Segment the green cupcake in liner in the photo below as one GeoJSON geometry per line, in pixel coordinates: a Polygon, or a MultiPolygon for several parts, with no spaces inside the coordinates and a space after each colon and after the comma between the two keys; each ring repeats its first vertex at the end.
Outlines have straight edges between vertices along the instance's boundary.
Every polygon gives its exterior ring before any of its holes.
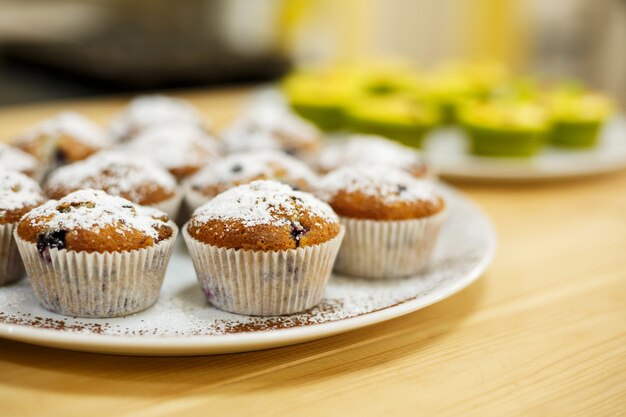
{"type": "Polygon", "coordinates": [[[458,110],[466,101],[480,97],[480,92],[473,84],[470,79],[462,74],[454,72],[438,72],[425,76],[421,81],[421,86],[417,94],[420,99],[438,107],[441,117],[442,124],[452,124],[458,122],[458,110]]]}
{"type": "Polygon", "coordinates": [[[357,95],[362,84],[363,75],[355,70],[333,69],[305,71],[293,73],[283,81],[282,88],[290,105],[296,113],[313,123],[323,130],[330,131],[341,129],[344,125],[344,109],[353,97],[357,95]]]}
{"type": "Polygon", "coordinates": [[[421,147],[425,134],[440,123],[441,117],[436,107],[419,101],[406,95],[392,95],[390,96],[362,96],[346,109],[345,119],[347,127],[356,132],[379,135],[399,142],[409,146],[417,148],[421,147]]]}
{"type": "Polygon", "coordinates": [[[552,124],[548,137],[551,144],[558,147],[577,149],[593,148],[597,144],[602,126],[611,115],[614,108],[608,99],[598,94],[586,93],[571,93],[563,92],[554,94],[548,101],[549,112],[552,124]]]}
{"type": "Polygon", "coordinates": [[[544,144],[549,125],[547,115],[543,107],[533,103],[507,102],[476,102],[471,104],[466,104],[461,110],[459,115],[461,124],[469,136],[471,153],[480,156],[507,157],[529,157],[538,153],[544,144]]]}

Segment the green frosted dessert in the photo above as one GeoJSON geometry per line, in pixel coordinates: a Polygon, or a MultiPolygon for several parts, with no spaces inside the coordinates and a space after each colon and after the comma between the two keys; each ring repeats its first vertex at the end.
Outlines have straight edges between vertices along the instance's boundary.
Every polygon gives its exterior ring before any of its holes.
{"type": "Polygon", "coordinates": [[[322,129],[329,131],[341,129],[344,125],[344,109],[354,96],[358,95],[365,78],[365,71],[355,67],[330,67],[328,68],[318,68],[307,71],[294,72],[283,81],[282,88],[290,105],[296,113],[315,124],[322,129]]]}
{"type": "Polygon", "coordinates": [[[602,126],[612,113],[613,107],[608,99],[598,94],[584,93],[561,92],[553,95],[548,101],[549,112],[552,123],[548,138],[551,144],[555,146],[567,148],[591,148],[597,144],[602,126]]]}
{"type": "Polygon", "coordinates": [[[537,154],[543,145],[549,128],[549,124],[546,112],[541,106],[532,103],[508,102],[492,102],[482,103],[476,102],[464,106],[461,110],[459,115],[461,123],[469,137],[471,153],[482,156],[507,157],[528,157],[537,154]]]}
{"type": "Polygon", "coordinates": [[[346,109],[346,126],[356,132],[379,135],[402,143],[408,146],[419,148],[426,133],[440,123],[440,115],[437,109],[431,105],[419,101],[412,97],[404,95],[370,96],[361,96],[346,109]]]}

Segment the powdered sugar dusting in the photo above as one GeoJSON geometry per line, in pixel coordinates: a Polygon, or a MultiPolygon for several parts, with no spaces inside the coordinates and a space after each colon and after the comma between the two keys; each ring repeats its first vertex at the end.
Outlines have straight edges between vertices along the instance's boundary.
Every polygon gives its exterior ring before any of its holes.
{"type": "Polygon", "coordinates": [[[48,195],[55,190],[89,188],[105,190],[109,194],[118,196],[124,194],[136,202],[141,201],[145,192],[156,189],[161,189],[173,193],[177,186],[175,178],[167,171],[149,159],[141,156],[128,155],[118,151],[102,151],[84,160],[68,165],[54,171],[47,181],[45,188],[48,195]]]}
{"type": "Polygon", "coordinates": [[[123,138],[129,135],[151,126],[163,124],[187,124],[199,127],[205,126],[205,123],[199,113],[191,104],[184,100],[162,95],[146,95],[137,97],[130,102],[127,106],[110,125],[110,129],[114,136],[118,138],[123,138]]]}
{"type": "Polygon", "coordinates": [[[15,147],[0,143],[0,169],[18,171],[23,173],[28,172],[33,172],[37,170],[39,162],[35,157],[15,147]]]}
{"type": "Polygon", "coordinates": [[[109,195],[101,190],[86,189],[74,192],[59,200],[50,200],[27,214],[21,221],[30,221],[33,226],[43,226],[51,231],[83,229],[84,230],[99,229],[112,226],[118,229],[121,234],[134,230],[139,231],[155,239],[158,238],[158,228],[167,224],[161,218],[166,218],[166,214],[154,209],[136,205],[123,198],[109,195]]]}
{"type": "Polygon", "coordinates": [[[287,185],[272,181],[254,181],[254,182],[229,189],[196,210],[191,221],[198,226],[211,220],[222,220],[226,221],[233,220],[241,222],[248,227],[265,224],[281,225],[290,223],[288,217],[297,217],[299,207],[329,222],[338,222],[338,217],[328,205],[308,193],[295,191],[287,185]]]}
{"type": "Polygon", "coordinates": [[[222,135],[227,148],[232,152],[238,152],[255,149],[290,150],[297,150],[301,148],[316,147],[322,134],[310,123],[285,109],[273,107],[256,107],[228,128],[222,135]]]}
{"type": "MultiPolygon", "coordinates": [[[[214,308],[206,301],[197,281],[193,265],[181,239],[172,257],[159,300],[152,308],[140,313],[115,319],[80,319],[60,316],[46,311],[37,303],[27,279],[7,287],[0,287],[0,326],[24,326],[19,330],[36,332],[40,328],[54,330],[56,342],[64,341],[71,347],[71,339],[63,340],[65,334],[81,337],[103,350],[110,346],[112,352],[126,341],[141,345],[142,352],[156,354],[165,352],[160,342],[169,340],[171,353],[192,353],[190,346],[204,346],[207,353],[216,352],[216,345],[227,341],[219,335],[243,333],[251,340],[250,350],[257,348],[260,342],[270,340],[280,343],[281,333],[274,330],[297,327],[300,334],[306,334],[309,330],[319,334],[327,334],[318,326],[354,317],[368,315],[386,309],[388,317],[394,316],[394,306],[411,302],[399,310],[405,312],[423,307],[435,301],[446,297],[473,281],[484,268],[494,247],[493,231],[487,219],[470,203],[457,193],[447,191],[444,195],[448,204],[449,216],[442,230],[431,266],[420,274],[412,277],[382,281],[375,281],[335,275],[330,279],[324,299],[320,305],[310,310],[289,316],[271,317],[255,317],[232,314],[214,308]],[[112,341],[100,337],[105,335],[117,337],[112,341]]],[[[364,324],[376,321],[363,319],[364,324]]],[[[201,347],[194,353],[202,353],[201,347]]]]}
{"type": "Polygon", "coordinates": [[[361,193],[368,196],[378,197],[389,203],[400,201],[412,202],[417,201],[424,201],[437,202],[433,185],[430,181],[417,179],[405,171],[382,165],[373,165],[369,166],[357,165],[338,169],[328,174],[321,180],[319,188],[318,195],[325,200],[329,200],[340,191],[344,191],[348,193],[361,193]]]}
{"type": "Polygon", "coordinates": [[[103,129],[78,113],[67,111],[61,113],[54,117],[45,120],[27,131],[17,141],[23,143],[28,143],[42,136],[53,138],[57,138],[61,136],[68,136],[93,148],[98,149],[107,147],[111,145],[112,141],[103,129]]]}
{"type": "Polygon", "coordinates": [[[352,135],[344,142],[328,145],[320,154],[318,161],[318,165],[322,171],[329,171],[343,166],[358,165],[384,165],[404,169],[409,171],[423,166],[424,164],[419,153],[412,149],[381,137],[372,135],[352,135]]]}
{"type": "Polygon", "coordinates": [[[7,211],[16,210],[26,207],[35,206],[44,200],[39,186],[35,181],[21,173],[14,171],[6,171],[0,170],[0,216],[4,216],[7,211]]]}
{"type": "Polygon", "coordinates": [[[198,127],[186,124],[164,124],[151,127],[145,130],[121,148],[140,155],[144,155],[168,169],[190,166],[202,166],[211,158],[221,154],[221,145],[219,141],[198,127]]]}
{"type": "Polygon", "coordinates": [[[191,185],[200,188],[215,185],[224,185],[239,184],[262,178],[274,180],[293,186],[298,182],[302,181],[310,185],[315,183],[317,177],[308,166],[296,159],[281,152],[271,151],[262,151],[258,152],[237,153],[215,161],[208,165],[189,179],[191,185]]]}

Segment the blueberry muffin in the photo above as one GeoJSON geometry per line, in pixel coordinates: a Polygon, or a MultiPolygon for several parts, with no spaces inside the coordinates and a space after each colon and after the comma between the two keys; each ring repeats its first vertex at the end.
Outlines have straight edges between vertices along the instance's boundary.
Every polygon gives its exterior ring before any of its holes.
{"type": "Polygon", "coordinates": [[[257,181],[227,190],[197,210],[183,231],[200,282],[206,296],[211,303],[219,308],[236,313],[267,316],[295,313],[312,307],[321,301],[343,234],[337,217],[329,206],[307,193],[293,190],[289,186],[272,181],[257,181]]]}
{"type": "Polygon", "coordinates": [[[382,166],[354,166],[339,169],[328,174],[320,183],[318,194],[323,200],[327,201],[338,215],[346,229],[346,235],[335,265],[336,271],[349,275],[371,278],[382,279],[406,276],[417,274],[428,265],[444,218],[445,204],[442,198],[436,194],[432,182],[418,179],[401,170],[382,166]]]}
{"type": "Polygon", "coordinates": [[[119,141],[125,141],[130,139],[145,129],[158,125],[167,124],[184,124],[206,129],[206,123],[196,108],[188,102],[184,100],[162,95],[145,95],[134,98],[110,124],[110,131],[113,137],[119,141]]]}
{"type": "Polygon", "coordinates": [[[322,135],[314,126],[297,116],[287,111],[271,107],[262,107],[254,110],[236,122],[223,133],[223,139],[229,152],[241,152],[259,150],[279,150],[291,155],[304,159],[310,158],[320,149],[322,142],[322,135]]]}
{"type": "Polygon", "coordinates": [[[259,152],[236,153],[214,161],[189,178],[185,185],[186,191],[186,200],[189,206],[194,210],[212,198],[230,188],[257,180],[273,180],[289,185],[295,190],[310,191],[316,180],[316,176],[306,164],[281,152],[275,151],[261,151],[259,152]]]}
{"type": "Polygon", "coordinates": [[[51,200],[32,210],[21,219],[14,234],[35,294],[45,308],[61,314],[83,317],[115,317],[139,312],[151,306],[157,299],[178,230],[163,212],[134,204],[124,198],[108,195],[104,191],[87,189],[74,192],[58,200],[51,200]]]}
{"type": "Polygon", "coordinates": [[[112,146],[112,140],[103,129],[84,117],[74,112],[63,112],[56,116],[45,120],[23,133],[16,141],[15,145],[36,157],[41,161],[53,167],[82,160],[94,153],[112,146]]]}
{"type": "Polygon", "coordinates": [[[381,165],[403,169],[416,177],[427,177],[431,172],[418,151],[388,140],[382,137],[371,135],[351,135],[347,140],[328,145],[321,151],[316,164],[321,173],[325,173],[345,166],[364,165],[381,165]]]}
{"type": "Polygon", "coordinates": [[[145,129],[138,135],[124,145],[121,149],[137,155],[143,155],[164,167],[179,180],[183,179],[195,173],[211,159],[221,155],[223,152],[221,143],[216,139],[198,127],[184,124],[164,124],[145,129]]]}
{"type": "Polygon", "coordinates": [[[40,161],[32,155],[23,151],[16,147],[1,143],[0,144],[0,170],[5,170],[16,171],[28,176],[36,180],[39,180],[43,172],[40,161]]]}
{"type": "Polygon", "coordinates": [[[17,172],[0,170],[0,286],[19,280],[24,274],[24,267],[13,236],[13,232],[22,216],[38,205],[44,202],[44,197],[37,183],[29,177],[17,172]]]}
{"type": "Polygon", "coordinates": [[[102,190],[111,195],[123,197],[139,205],[151,206],[163,211],[171,218],[175,218],[181,202],[183,194],[179,189],[175,177],[166,170],[149,159],[144,157],[129,155],[119,152],[109,151],[103,151],[83,160],[58,169],[49,176],[44,188],[45,194],[52,199],[59,199],[75,191],[88,188],[102,190]]]}

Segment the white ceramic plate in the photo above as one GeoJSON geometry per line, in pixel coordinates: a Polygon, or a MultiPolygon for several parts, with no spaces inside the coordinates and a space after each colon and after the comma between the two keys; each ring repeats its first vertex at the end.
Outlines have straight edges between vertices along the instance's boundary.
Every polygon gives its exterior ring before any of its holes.
{"type": "Polygon", "coordinates": [[[531,158],[505,158],[472,156],[467,151],[467,140],[461,130],[453,128],[436,130],[426,139],[424,152],[429,162],[443,178],[491,181],[535,181],[582,177],[606,173],[626,168],[626,119],[616,118],[605,125],[598,146],[592,150],[572,151],[554,148],[550,148],[531,158]]]}
{"type": "Polygon", "coordinates": [[[491,260],[496,244],[495,234],[489,221],[476,206],[454,190],[442,185],[441,190],[448,202],[449,216],[444,226],[429,270],[418,276],[381,282],[337,276],[333,276],[321,305],[307,312],[290,316],[259,318],[235,315],[218,310],[207,304],[196,281],[193,267],[181,238],[171,261],[159,301],[147,311],[127,317],[111,319],[84,319],[67,317],[49,312],[38,305],[26,279],[15,285],[0,288],[0,337],[48,346],[83,351],[117,354],[150,355],[198,355],[248,351],[288,345],[324,337],[369,325],[403,315],[427,306],[448,297],[464,288],[480,276],[491,260]]]}

